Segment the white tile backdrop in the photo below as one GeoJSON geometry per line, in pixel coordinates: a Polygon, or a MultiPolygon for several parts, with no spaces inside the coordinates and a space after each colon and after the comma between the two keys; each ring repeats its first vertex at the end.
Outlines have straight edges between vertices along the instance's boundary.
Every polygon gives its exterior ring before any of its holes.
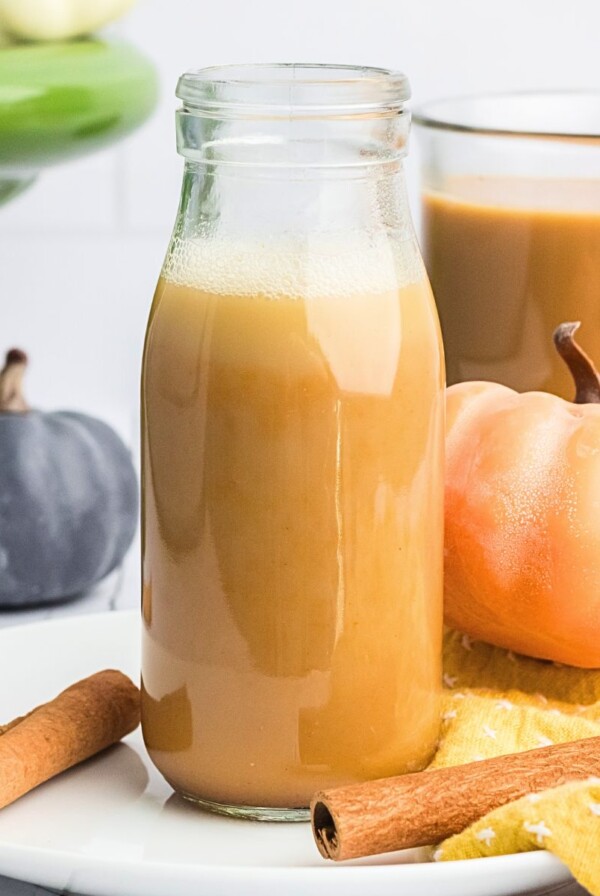
{"type": "MultiPolygon", "coordinates": [[[[152,120],[119,147],[44,173],[34,187],[10,205],[0,208],[0,352],[14,343],[28,350],[33,360],[28,383],[29,398],[41,407],[71,406],[103,415],[135,443],[139,365],[145,318],[175,214],[181,165],[174,146],[174,88],[178,73],[189,68],[230,61],[322,61],[373,64],[402,68],[410,75],[415,101],[456,93],[530,87],[600,87],[599,55],[600,5],[596,0],[571,0],[566,4],[542,0],[299,0],[141,0],[133,12],[110,32],[136,42],[155,62],[160,73],[161,99],[152,120]]],[[[413,151],[407,169],[416,196],[416,159],[413,151]]]]}

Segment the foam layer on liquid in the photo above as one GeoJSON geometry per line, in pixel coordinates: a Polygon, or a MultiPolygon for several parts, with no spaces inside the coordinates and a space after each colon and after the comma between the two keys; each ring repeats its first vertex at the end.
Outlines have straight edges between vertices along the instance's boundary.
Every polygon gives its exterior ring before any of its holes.
{"type": "Polygon", "coordinates": [[[171,247],[163,268],[163,277],[172,283],[215,294],[259,296],[270,298],[318,298],[392,291],[424,279],[424,268],[414,241],[395,241],[384,236],[371,239],[351,236],[338,241],[325,241],[321,236],[300,242],[240,242],[218,239],[176,239],[171,247]]]}

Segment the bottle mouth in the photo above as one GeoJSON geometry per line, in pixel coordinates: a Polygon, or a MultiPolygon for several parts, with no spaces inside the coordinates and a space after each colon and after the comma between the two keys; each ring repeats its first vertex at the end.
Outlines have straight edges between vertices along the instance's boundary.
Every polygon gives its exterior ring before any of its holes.
{"type": "Polygon", "coordinates": [[[424,104],[412,112],[412,120],[420,127],[454,132],[505,137],[520,137],[559,140],[598,141],[600,137],[600,90],[575,90],[571,91],[541,91],[459,97],[437,100],[424,104]]]}
{"type": "Polygon", "coordinates": [[[404,103],[410,98],[410,87],[407,77],[401,72],[380,68],[359,66],[292,63],[252,64],[215,66],[187,72],[180,77],[175,95],[183,101],[184,110],[192,114],[211,118],[304,119],[335,118],[349,119],[366,118],[390,118],[402,113],[404,103]]]}

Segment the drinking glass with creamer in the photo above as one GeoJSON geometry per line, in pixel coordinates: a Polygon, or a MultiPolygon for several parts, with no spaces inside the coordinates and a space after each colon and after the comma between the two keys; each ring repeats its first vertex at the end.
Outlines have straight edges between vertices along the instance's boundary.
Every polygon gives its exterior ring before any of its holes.
{"type": "Polygon", "coordinates": [[[380,69],[313,65],[245,65],[212,68],[184,74],[178,85],[177,141],[185,166],[179,212],[150,313],[143,361],[143,733],[152,760],[177,793],[207,809],[235,816],[281,820],[307,819],[311,795],[321,788],[417,770],[429,763],[438,738],[441,648],[444,368],[437,315],[408,210],[402,164],[408,138],[408,82],[403,74],[380,69]]]}
{"type": "Polygon", "coordinates": [[[444,338],[449,384],[467,380],[494,380],[519,391],[542,390],[573,399],[572,378],[552,344],[552,331],[564,321],[582,320],[581,346],[594,357],[600,356],[600,91],[590,91],[544,91],[456,98],[427,103],[414,114],[419,130],[422,170],[422,230],[424,255],[439,310],[444,338]]]}

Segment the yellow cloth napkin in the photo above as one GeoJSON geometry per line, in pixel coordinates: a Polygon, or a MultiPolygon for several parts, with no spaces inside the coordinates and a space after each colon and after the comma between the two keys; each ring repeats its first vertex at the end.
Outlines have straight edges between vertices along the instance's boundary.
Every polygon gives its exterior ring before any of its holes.
{"type": "MultiPolygon", "coordinates": [[[[446,633],[444,645],[444,693],[442,738],[431,768],[459,764],[600,734],[600,670],[583,670],[528,658],[473,640],[452,630],[446,633]]],[[[433,854],[435,860],[442,861],[512,853],[544,848],[553,852],[568,866],[577,880],[595,896],[600,896],[600,777],[571,783],[513,802],[489,814],[464,831],[440,844],[433,854]]]]}

